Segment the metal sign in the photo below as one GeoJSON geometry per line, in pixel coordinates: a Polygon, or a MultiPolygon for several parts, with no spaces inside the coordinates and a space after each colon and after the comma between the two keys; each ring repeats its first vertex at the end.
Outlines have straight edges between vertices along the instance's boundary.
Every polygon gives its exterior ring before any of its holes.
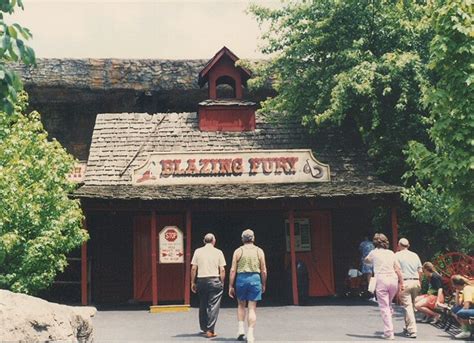
{"type": "Polygon", "coordinates": [[[159,263],[167,264],[172,263],[184,263],[184,246],[183,233],[178,227],[174,226],[166,226],[160,231],[159,236],[159,263]]]}
{"type": "Polygon", "coordinates": [[[325,182],[330,181],[330,173],[329,166],[316,160],[311,151],[312,150],[266,150],[223,152],[156,153],[150,155],[144,164],[132,172],[132,184],[137,185],[168,185],[191,184],[225,184],[248,183],[287,183],[310,182],[325,182]]]}
{"type": "MultiPolygon", "coordinates": [[[[311,229],[310,222],[308,218],[294,218],[295,232],[295,252],[302,252],[311,251],[311,229]]],[[[286,246],[287,252],[290,252],[290,236],[289,223],[288,219],[285,220],[286,238],[286,246]]]]}

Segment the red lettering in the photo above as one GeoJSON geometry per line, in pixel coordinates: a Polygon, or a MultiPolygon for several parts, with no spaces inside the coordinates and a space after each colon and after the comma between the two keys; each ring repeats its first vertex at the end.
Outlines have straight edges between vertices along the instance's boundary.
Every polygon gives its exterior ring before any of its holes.
{"type": "Polygon", "coordinates": [[[188,159],[187,164],[188,162],[188,166],[185,172],[186,175],[193,175],[198,173],[199,171],[199,170],[195,163],[195,159],[188,159]]]}
{"type": "Polygon", "coordinates": [[[162,171],[160,177],[168,177],[173,174],[174,169],[173,168],[173,161],[171,160],[161,160],[160,162],[162,169],[162,171]]]}
{"type": "Polygon", "coordinates": [[[261,161],[261,159],[257,158],[251,158],[250,160],[249,158],[250,168],[250,175],[255,174],[258,172],[258,169],[260,165],[261,161]]]}
{"type": "Polygon", "coordinates": [[[285,162],[285,159],[283,158],[275,158],[275,174],[281,174],[283,171],[283,166],[285,162]]]}
{"type": "Polygon", "coordinates": [[[298,157],[286,157],[287,161],[290,167],[290,171],[292,174],[296,173],[296,164],[298,160],[298,157]]]}
{"type": "Polygon", "coordinates": [[[223,174],[231,174],[232,172],[232,159],[221,159],[219,160],[220,166],[220,173],[223,174]]]}
{"type": "Polygon", "coordinates": [[[185,171],[184,170],[180,168],[181,160],[179,159],[177,160],[173,160],[174,165],[174,169],[173,174],[176,175],[181,175],[185,173],[185,171]]]}
{"type": "Polygon", "coordinates": [[[263,161],[262,162],[263,172],[266,175],[271,174],[273,170],[273,159],[271,158],[265,158],[261,160],[263,161]]]}
{"type": "Polygon", "coordinates": [[[232,161],[232,171],[234,175],[241,175],[243,172],[243,162],[242,158],[237,158],[232,161]]]}
{"type": "Polygon", "coordinates": [[[211,159],[210,162],[212,167],[211,174],[213,174],[214,175],[219,173],[219,160],[213,159],[211,159]]]}
{"type": "Polygon", "coordinates": [[[200,170],[200,174],[209,174],[211,173],[210,164],[210,160],[208,159],[202,159],[199,161],[202,166],[200,170]]]}

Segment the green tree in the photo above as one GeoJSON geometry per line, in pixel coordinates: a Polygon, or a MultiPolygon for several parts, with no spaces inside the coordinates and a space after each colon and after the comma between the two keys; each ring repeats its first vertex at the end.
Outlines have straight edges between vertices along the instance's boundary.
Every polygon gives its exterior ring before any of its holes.
{"type": "Polygon", "coordinates": [[[404,195],[414,209],[413,213],[420,221],[437,224],[440,228],[440,234],[448,235],[454,245],[462,246],[471,253],[474,251],[474,236],[472,231],[474,222],[474,68],[473,60],[474,52],[474,9],[472,0],[439,1],[431,19],[436,34],[431,42],[429,66],[433,71],[437,80],[434,87],[426,90],[426,101],[430,109],[429,124],[430,122],[429,135],[432,146],[427,146],[420,142],[411,141],[408,151],[408,161],[414,170],[407,173],[406,177],[416,179],[415,184],[406,191],[404,195]]]}
{"type": "Polygon", "coordinates": [[[355,129],[365,144],[380,176],[389,182],[401,184],[401,177],[407,168],[402,151],[407,148],[408,141],[414,139],[426,140],[426,127],[422,119],[427,116],[422,100],[422,91],[429,83],[426,62],[430,32],[425,20],[426,6],[415,1],[387,0],[315,0],[311,1],[286,1],[281,8],[271,9],[255,5],[249,9],[266,28],[263,38],[265,42],[263,52],[273,56],[270,63],[262,64],[256,73],[261,76],[253,81],[253,86],[257,86],[270,77],[278,95],[263,102],[261,111],[265,113],[278,113],[284,116],[294,116],[301,119],[302,123],[315,132],[324,125],[339,126],[355,129]]]}
{"type": "MultiPolygon", "coordinates": [[[[66,254],[78,246],[87,238],[87,233],[82,228],[82,212],[78,201],[68,197],[76,186],[66,179],[74,164],[74,160],[56,140],[48,140],[48,136],[40,120],[40,116],[36,111],[26,115],[22,114],[26,106],[18,107],[12,116],[0,111],[0,287],[23,293],[34,293],[50,285],[57,273],[67,266],[66,254]]],[[[24,104],[26,95],[22,95],[20,99],[24,104]]]]}
{"type": "Polygon", "coordinates": [[[35,54],[33,49],[25,44],[24,41],[29,40],[32,36],[30,31],[16,23],[9,25],[4,21],[4,16],[8,14],[13,14],[17,7],[23,9],[23,5],[22,0],[0,0],[0,110],[9,114],[13,114],[18,95],[23,89],[22,83],[18,75],[7,66],[8,63],[20,61],[28,65],[35,65],[35,54]]]}

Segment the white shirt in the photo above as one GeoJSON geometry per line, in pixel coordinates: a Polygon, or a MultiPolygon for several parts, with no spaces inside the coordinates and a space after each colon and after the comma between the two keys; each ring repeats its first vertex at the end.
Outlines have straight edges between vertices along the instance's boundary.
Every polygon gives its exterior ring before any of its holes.
{"type": "Polygon", "coordinates": [[[211,243],[207,243],[204,247],[199,248],[195,251],[192,259],[191,264],[197,266],[197,278],[212,277],[219,277],[219,267],[222,267],[226,265],[225,259],[222,251],[214,247],[211,243]]]}
{"type": "Polygon", "coordinates": [[[401,271],[404,279],[419,279],[419,272],[422,268],[421,260],[417,254],[407,249],[402,249],[404,250],[399,251],[395,254],[396,258],[400,265],[401,271]]]}
{"type": "Polygon", "coordinates": [[[395,274],[394,265],[397,264],[398,266],[398,261],[396,260],[395,253],[388,249],[377,248],[372,250],[367,257],[372,264],[373,262],[374,268],[374,274],[392,274],[397,275],[395,274]]]}

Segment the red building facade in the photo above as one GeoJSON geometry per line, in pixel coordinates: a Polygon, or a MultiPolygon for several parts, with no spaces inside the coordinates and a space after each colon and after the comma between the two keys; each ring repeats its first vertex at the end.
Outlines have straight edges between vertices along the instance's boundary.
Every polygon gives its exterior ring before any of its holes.
{"type": "MultiPolygon", "coordinates": [[[[117,103],[108,105],[90,117],[95,120],[90,141],[82,140],[87,146],[87,165],[83,182],[74,195],[80,199],[86,217],[85,226],[91,238],[81,249],[81,303],[86,304],[139,302],[157,304],[189,304],[194,300],[190,290],[190,261],[193,250],[200,246],[205,233],[213,232],[229,264],[234,250],[240,243],[240,233],[246,228],[252,228],[256,234],[256,243],[266,251],[269,275],[266,298],[275,302],[298,304],[297,262],[305,263],[308,271],[308,296],[326,296],[338,293],[349,265],[357,261],[357,247],[363,233],[367,229],[372,209],[377,206],[383,206],[392,212],[392,222],[388,224],[393,240],[397,240],[396,205],[400,188],[383,183],[374,176],[367,156],[343,132],[323,131],[313,137],[297,122],[274,123],[255,113],[258,101],[271,94],[250,94],[244,89],[251,72],[234,64],[238,59],[229,49],[223,48],[194,75],[198,86],[204,89],[157,91],[157,86],[143,76],[142,91],[150,97],[147,107],[167,110],[156,114],[139,113],[137,104],[128,107],[133,111],[113,111],[117,103]],[[197,100],[190,107],[191,111],[179,111],[180,98],[183,102],[197,100]]],[[[33,96],[46,93],[39,85],[38,76],[32,75],[27,83],[33,96]]],[[[115,89],[112,82],[101,92],[113,92],[115,99],[130,96],[122,89],[115,89]]],[[[74,153],[74,142],[64,134],[63,141],[74,153]]],[[[82,132],[90,132],[90,124],[79,126],[82,132]]],[[[45,116],[45,126],[51,125],[51,117],[45,116]]]]}

